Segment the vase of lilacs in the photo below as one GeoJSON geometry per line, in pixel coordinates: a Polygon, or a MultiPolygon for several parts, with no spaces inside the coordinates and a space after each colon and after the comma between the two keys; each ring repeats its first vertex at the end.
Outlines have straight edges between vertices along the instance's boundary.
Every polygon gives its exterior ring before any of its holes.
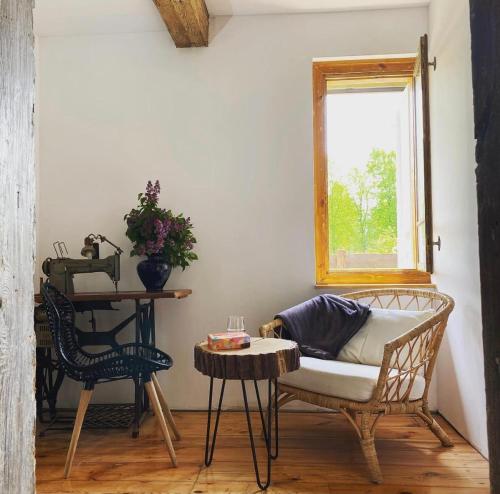
{"type": "Polygon", "coordinates": [[[180,267],[184,270],[193,261],[198,259],[197,255],[192,251],[196,240],[192,232],[193,227],[189,217],[184,218],[183,214],[174,215],[171,210],[166,210],[158,206],[160,190],[160,184],[158,180],[154,184],[148,180],[145,193],[138,194],[139,205],[124,216],[127,226],[126,234],[133,244],[130,256],[147,256],[136,265],[138,274],[147,291],[161,291],[168,279],[173,268],[180,267]]]}

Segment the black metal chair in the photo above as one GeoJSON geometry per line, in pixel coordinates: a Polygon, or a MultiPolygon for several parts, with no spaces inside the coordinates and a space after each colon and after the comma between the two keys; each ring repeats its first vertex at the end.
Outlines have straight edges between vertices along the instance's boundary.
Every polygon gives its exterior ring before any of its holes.
{"type": "Polygon", "coordinates": [[[75,332],[75,310],[69,299],[52,285],[45,283],[41,291],[57,356],[67,376],[84,384],[83,385],[64,472],[64,478],[69,477],[82,425],[95,385],[104,382],[127,379],[142,380],[166,443],[173,466],[177,466],[175,453],[167,426],[167,420],[176,438],[180,436],[155,373],[162,370],[168,370],[173,364],[172,359],[165,353],[154,347],[133,343],[125,344],[101,353],[89,353],[83,350],[78,343],[75,332]]]}

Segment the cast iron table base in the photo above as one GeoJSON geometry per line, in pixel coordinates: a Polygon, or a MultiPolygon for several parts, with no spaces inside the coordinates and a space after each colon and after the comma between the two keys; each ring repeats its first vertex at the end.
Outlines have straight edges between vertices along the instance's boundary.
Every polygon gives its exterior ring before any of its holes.
{"type": "MultiPolygon", "coordinates": [[[[98,346],[102,345],[114,348],[118,345],[116,338],[130,323],[135,322],[135,342],[155,346],[155,299],[181,299],[190,295],[192,290],[186,289],[179,290],[166,290],[159,292],[132,291],[114,292],[86,292],[69,294],[68,297],[74,305],[76,311],[82,313],[91,312],[91,331],[82,331],[76,327],[76,335],[81,346],[98,346]],[[115,310],[111,303],[132,299],[135,303],[135,311],[111,329],[107,331],[98,331],[96,325],[93,311],[108,310],[115,310]],[[149,300],[144,303],[140,300],[149,300]]],[[[58,422],[56,405],[57,395],[64,378],[64,370],[53,357],[50,349],[37,349],[37,376],[36,383],[37,415],[44,423],[43,408],[43,401],[47,400],[49,407],[49,423],[43,432],[58,428],[53,425],[58,422]],[[55,382],[53,378],[53,372],[57,372],[55,382]]],[[[149,411],[149,401],[142,382],[136,379],[134,383],[134,404],[133,411],[128,407],[117,406],[115,415],[121,417],[116,421],[125,424],[132,424],[132,437],[136,438],[139,434],[139,429],[145,413],[149,411]]],[[[35,297],[35,303],[42,303],[41,297],[39,293],[35,297]]],[[[109,428],[109,424],[103,423],[103,429],[109,428]]],[[[107,405],[109,411],[114,405],[107,405]]]]}

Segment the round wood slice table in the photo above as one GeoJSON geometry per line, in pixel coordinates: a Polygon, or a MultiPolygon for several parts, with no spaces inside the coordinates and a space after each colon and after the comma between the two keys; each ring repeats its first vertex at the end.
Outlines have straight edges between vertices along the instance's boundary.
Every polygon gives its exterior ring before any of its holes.
{"type": "Polygon", "coordinates": [[[206,341],[197,344],[194,350],[195,368],[203,374],[210,377],[208,413],[205,454],[205,466],[212,464],[226,380],[241,380],[241,385],[255,473],[258,486],[263,490],[269,487],[271,480],[271,460],[276,459],[278,455],[278,428],[277,379],[284,374],[297,370],[300,366],[300,354],[297,344],[292,341],[274,338],[252,338],[250,347],[239,350],[227,350],[213,351],[209,349],[206,341]],[[267,476],[265,484],[261,480],[257,462],[254,438],[249,410],[245,380],[253,380],[259,410],[267,453],[267,476]],[[211,444],[210,443],[213,385],[214,378],[222,379],[222,383],[211,444]],[[263,412],[262,404],[257,383],[258,380],[267,380],[268,398],[266,419],[263,412]],[[272,449],[272,423],[273,407],[274,411],[275,442],[274,453],[272,449]],[[271,393],[274,383],[274,408],[271,393]]]}

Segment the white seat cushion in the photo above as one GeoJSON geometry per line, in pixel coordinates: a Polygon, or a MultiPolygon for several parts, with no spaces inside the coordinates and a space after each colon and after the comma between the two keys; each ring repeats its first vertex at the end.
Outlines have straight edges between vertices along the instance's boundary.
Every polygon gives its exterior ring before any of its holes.
{"type": "MultiPolygon", "coordinates": [[[[301,368],[296,371],[286,374],[279,379],[280,383],[313,392],[354,401],[366,402],[370,400],[375,389],[381,367],[329,360],[323,360],[310,357],[300,357],[301,368]]],[[[414,384],[409,399],[417,399],[421,397],[425,386],[425,380],[420,376],[416,376],[414,384]]]]}
{"type": "Polygon", "coordinates": [[[362,364],[380,366],[382,363],[385,344],[409,331],[431,317],[436,313],[432,310],[420,311],[412,311],[372,308],[369,316],[366,322],[361,328],[347,343],[341,350],[337,358],[341,361],[362,364]]]}

